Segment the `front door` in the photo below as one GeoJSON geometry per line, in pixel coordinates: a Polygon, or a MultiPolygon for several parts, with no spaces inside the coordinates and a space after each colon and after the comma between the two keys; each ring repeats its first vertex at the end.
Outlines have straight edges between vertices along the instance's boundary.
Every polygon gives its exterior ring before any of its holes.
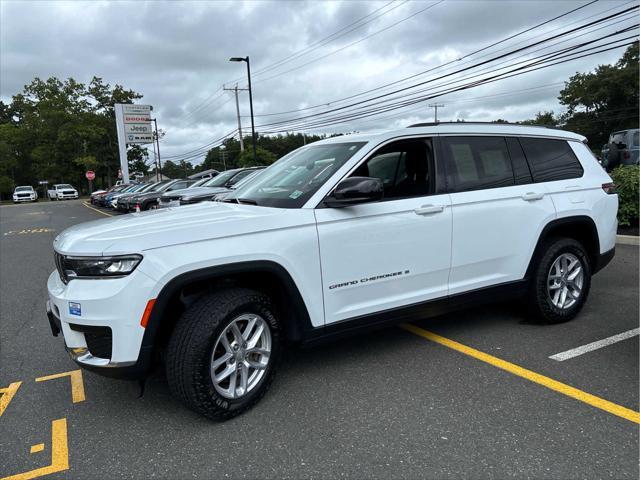
{"type": "Polygon", "coordinates": [[[321,206],[315,210],[319,240],[326,325],[348,319],[446,296],[451,254],[451,207],[449,194],[434,195],[435,178],[433,148],[431,138],[395,141],[379,149],[361,163],[349,176],[379,177],[385,186],[385,198],[381,201],[340,208],[325,208],[321,206]]]}

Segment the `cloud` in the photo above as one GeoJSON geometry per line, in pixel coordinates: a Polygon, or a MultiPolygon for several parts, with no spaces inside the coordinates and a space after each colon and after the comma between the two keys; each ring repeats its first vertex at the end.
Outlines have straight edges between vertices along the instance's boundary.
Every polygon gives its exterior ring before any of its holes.
{"type": "MultiPolygon", "coordinates": [[[[393,2],[384,1],[370,2],[106,2],[33,2],[3,1],[0,5],[0,96],[5,102],[35,77],[71,77],[87,83],[95,74],[111,84],[118,83],[144,94],[142,102],[153,104],[160,126],[167,132],[162,144],[163,155],[175,155],[198,148],[236,128],[235,105],[229,92],[220,91],[222,84],[246,86],[245,64],[228,62],[228,57],[250,55],[254,74],[254,107],[257,115],[297,109],[330,102],[427,70],[581,5],[584,1],[520,1],[516,2],[465,0],[393,2]],[[310,46],[304,56],[295,53],[310,46]]],[[[539,110],[561,110],[557,97],[562,82],[577,71],[590,71],[599,63],[612,63],[622,54],[620,49],[519,77],[444,96],[437,101],[447,106],[440,110],[440,119],[517,120],[531,117],[539,110]]],[[[422,104],[374,117],[318,129],[325,132],[397,128],[418,121],[432,120],[432,110],[422,104]]],[[[482,53],[478,57],[511,45],[525,44],[582,23],[599,12],[619,9],[623,2],[600,2],[482,53]]],[[[248,97],[244,91],[240,99],[244,125],[248,126],[248,97]]],[[[256,118],[258,124],[294,115],[256,118]]],[[[593,33],[597,35],[620,28],[625,23],[593,33]]]]}

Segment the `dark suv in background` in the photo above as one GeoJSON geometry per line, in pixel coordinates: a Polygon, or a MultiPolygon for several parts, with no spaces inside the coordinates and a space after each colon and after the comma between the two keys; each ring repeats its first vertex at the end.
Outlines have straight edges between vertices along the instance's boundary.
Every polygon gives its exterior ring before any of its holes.
{"type": "Polygon", "coordinates": [[[157,208],[159,199],[163,193],[186,188],[198,181],[197,179],[180,179],[169,181],[153,191],[139,194],[130,197],[128,202],[130,211],[140,210],[142,211],[157,208]]]}
{"type": "Polygon", "coordinates": [[[197,203],[211,199],[218,194],[230,192],[236,184],[252,175],[254,175],[265,167],[254,167],[233,169],[222,172],[215,177],[204,183],[199,187],[177,190],[165,193],[160,197],[158,206],[161,208],[178,206],[197,203]]]}
{"type": "Polygon", "coordinates": [[[639,159],[640,155],[640,129],[630,129],[614,132],[610,135],[608,143],[602,148],[602,164],[607,171],[611,171],[618,166],[623,165],[637,165],[640,163],[639,159]]]}

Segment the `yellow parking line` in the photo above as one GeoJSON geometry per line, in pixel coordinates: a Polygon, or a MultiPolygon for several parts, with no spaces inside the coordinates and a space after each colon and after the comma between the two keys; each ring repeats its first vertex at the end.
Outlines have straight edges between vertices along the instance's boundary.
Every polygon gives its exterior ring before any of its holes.
{"type": "Polygon", "coordinates": [[[402,328],[414,334],[459,352],[523,378],[602,410],[640,425],[640,413],[583,391],[514,364],[449,339],[411,324],[403,324],[402,328]]]}
{"type": "Polygon", "coordinates": [[[41,377],[35,379],[36,382],[40,382],[60,378],[67,376],[70,377],[72,393],[72,402],[77,403],[81,402],[85,400],[85,393],[83,384],[82,373],[80,369],[77,370],[41,377]]]}
{"type": "Polygon", "coordinates": [[[29,480],[61,471],[68,470],[69,466],[68,441],[67,434],[67,423],[65,418],[52,421],[51,444],[51,464],[45,467],[38,468],[30,471],[5,477],[0,480],[29,480]]]}
{"type": "Polygon", "coordinates": [[[20,386],[22,382],[13,382],[8,387],[4,388],[0,388],[0,417],[2,415],[15,395],[20,386]]]}
{"type": "Polygon", "coordinates": [[[109,213],[99,210],[91,206],[85,202],[81,203],[86,207],[97,212],[106,216],[112,217],[113,215],[109,213]]]}
{"type": "Polygon", "coordinates": [[[45,447],[44,443],[41,443],[31,446],[30,451],[31,454],[36,453],[43,451],[45,447]]]}

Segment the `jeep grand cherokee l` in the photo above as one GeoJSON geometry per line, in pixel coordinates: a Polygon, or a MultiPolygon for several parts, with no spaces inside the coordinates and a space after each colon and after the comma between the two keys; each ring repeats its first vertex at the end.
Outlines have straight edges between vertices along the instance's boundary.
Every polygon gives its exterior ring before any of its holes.
{"type": "Polygon", "coordinates": [[[538,322],[562,322],[575,318],[588,297],[592,276],[614,256],[618,201],[611,179],[597,162],[579,134],[540,127],[441,123],[376,134],[340,136],[305,146],[270,166],[258,177],[221,202],[206,202],[177,209],[165,209],[79,224],[62,232],[54,241],[56,269],[48,279],[48,315],[53,334],[62,331],[67,351],[80,366],[109,376],[145,376],[156,359],[163,359],[170,389],[185,405],[211,419],[227,419],[251,407],[264,395],[272,379],[283,348],[292,343],[312,344],[341,334],[414,319],[507,296],[520,298],[538,322]]]}

